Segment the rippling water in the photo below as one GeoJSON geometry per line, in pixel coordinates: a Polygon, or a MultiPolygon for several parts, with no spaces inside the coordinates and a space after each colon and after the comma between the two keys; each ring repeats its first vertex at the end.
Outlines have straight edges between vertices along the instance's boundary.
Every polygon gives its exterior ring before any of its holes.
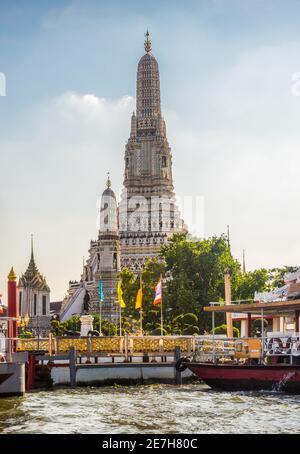
{"type": "Polygon", "coordinates": [[[132,434],[141,433],[290,433],[300,433],[300,396],[291,396],[277,393],[239,392],[234,393],[214,391],[201,384],[193,384],[179,387],[170,385],[156,385],[129,387],[81,388],[73,390],[66,389],[28,394],[22,398],[0,399],[0,433],[128,433],[132,434]]]}

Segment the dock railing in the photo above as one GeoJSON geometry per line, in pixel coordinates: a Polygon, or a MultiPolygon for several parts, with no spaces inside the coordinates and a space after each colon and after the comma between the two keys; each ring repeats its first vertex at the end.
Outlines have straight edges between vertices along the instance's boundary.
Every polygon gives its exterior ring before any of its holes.
{"type": "Polygon", "coordinates": [[[55,354],[63,354],[69,351],[71,347],[75,347],[78,353],[92,356],[96,353],[100,353],[125,356],[125,359],[136,354],[149,353],[151,354],[156,353],[159,355],[171,355],[175,352],[175,347],[180,347],[181,352],[186,355],[189,355],[195,351],[195,346],[197,337],[193,336],[134,336],[132,335],[118,336],[85,337],[55,336],[50,335],[48,338],[43,338],[19,339],[19,351],[42,351],[55,354]]]}
{"type": "Polygon", "coordinates": [[[201,362],[220,363],[224,363],[232,361],[238,362],[248,360],[255,360],[260,363],[265,362],[274,363],[283,362],[293,364],[300,362],[300,341],[299,332],[292,335],[284,335],[281,333],[270,333],[270,335],[259,338],[255,337],[232,338],[228,338],[224,335],[205,336],[201,336],[196,339],[195,346],[194,360],[201,362]]]}

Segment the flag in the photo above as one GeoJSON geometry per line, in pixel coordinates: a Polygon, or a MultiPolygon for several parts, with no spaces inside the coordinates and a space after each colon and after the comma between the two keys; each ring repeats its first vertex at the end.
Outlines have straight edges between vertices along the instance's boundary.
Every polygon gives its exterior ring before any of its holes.
{"type": "Polygon", "coordinates": [[[118,301],[121,308],[125,308],[126,306],[125,302],[124,301],[123,296],[122,285],[121,287],[122,282],[123,281],[119,280],[117,285],[118,301]]]}
{"type": "Polygon", "coordinates": [[[25,316],[24,321],[25,326],[27,326],[29,322],[29,317],[28,312],[25,316]]]}
{"type": "Polygon", "coordinates": [[[155,297],[153,303],[153,305],[156,305],[161,303],[162,299],[162,283],[161,278],[156,286],[155,291],[155,297]]]}
{"type": "Polygon", "coordinates": [[[98,293],[100,301],[104,301],[104,297],[103,286],[102,277],[99,281],[98,293]]]}
{"type": "Polygon", "coordinates": [[[136,302],[135,309],[141,309],[142,307],[142,300],[143,296],[142,287],[142,280],[140,275],[140,286],[138,290],[136,298],[136,302]]]}
{"type": "Polygon", "coordinates": [[[2,294],[0,294],[0,313],[1,315],[4,311],[4,307],[2,301],[2,294]]]}

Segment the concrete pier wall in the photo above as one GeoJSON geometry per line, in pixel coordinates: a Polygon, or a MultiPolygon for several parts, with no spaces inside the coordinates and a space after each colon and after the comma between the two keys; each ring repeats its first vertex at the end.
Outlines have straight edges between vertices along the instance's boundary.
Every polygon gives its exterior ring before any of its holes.
{"type": "Polygon", "coordinates": [[[25,363],[0,363],[0,396],[3,397],[11,396],[24,395],[25,393],[25,363]]]}
{"type": "MultiPolygon", "coordinates": [[[[167,383],[174,383],[175,375],[174,365],[170,364],[127,364],[122,363],[118,364],[91,364],[77,365],[76,382],[78,386],[96,386],[118,384],[136,384],[167,383]]],[[[65,385],[70,385],[70,369],[67,367],[52,367],[51,374],[54,386],[65,385]]],[[[188,369],[182,373],[183,380],[187,380],[194,375],[188,369]]]]}

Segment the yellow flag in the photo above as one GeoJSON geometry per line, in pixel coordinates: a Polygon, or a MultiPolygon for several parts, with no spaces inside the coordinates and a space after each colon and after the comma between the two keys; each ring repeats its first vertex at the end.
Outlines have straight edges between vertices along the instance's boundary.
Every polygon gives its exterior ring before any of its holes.
{"type": "Polygon", "coordinates": [[[142,288],[142,280],[140,275],[140,288],[138,290],[136,299],[136,303],[135,308],[137,309],[141,309],[142,307],[142,299],[143,295],[142,288]]]}
{"type": "Polygon", "coordinates": [[[126,305],[123,298],[123,293],[121,285],[122,283],[120,279],[118,282],[117,288],[118,298],[119,303],[121,308],[125,308],[126,306],[126,305]]]}

